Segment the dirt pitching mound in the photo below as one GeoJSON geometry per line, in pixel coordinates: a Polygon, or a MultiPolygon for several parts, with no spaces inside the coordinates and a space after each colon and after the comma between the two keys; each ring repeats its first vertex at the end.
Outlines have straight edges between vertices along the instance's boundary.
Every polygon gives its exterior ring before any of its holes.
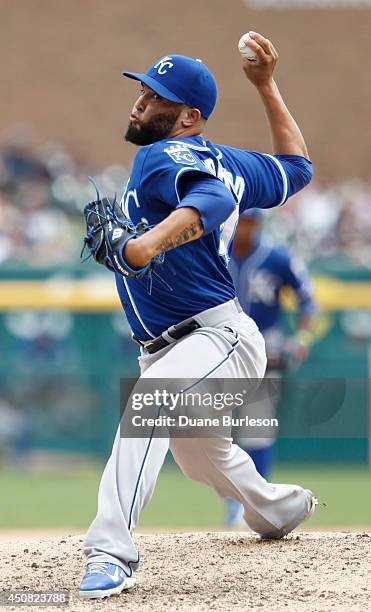
{"type": "MultiPolygon", "coordinates": [[[[77,598],[77,591],[83,569],[82,536],[71,535],[52,537],[19,536],[1,544],[0,579],[2,590],[23,590],[70,591],[70,610],[78,611],[122,610],[139,612],[168,610],[201,611],[244,611],[248,610],[271,611],[362,611],[367,610],[371,599],[371,533],[325,533],[314,532],[310,533],[296,533],[282,541],[259,541],[256,537],[242,533],[185,533],[139,534],[135,537],[141,553],[142,560],[138,574],[138,586],[130,592],[102,601],[82,601],[77,598]]],[[[35,610],[35,607],[22,606],[23,610],[35,610]]],[[[54,611],[58,608],[48,607],[41,609],[54,611]]]]}

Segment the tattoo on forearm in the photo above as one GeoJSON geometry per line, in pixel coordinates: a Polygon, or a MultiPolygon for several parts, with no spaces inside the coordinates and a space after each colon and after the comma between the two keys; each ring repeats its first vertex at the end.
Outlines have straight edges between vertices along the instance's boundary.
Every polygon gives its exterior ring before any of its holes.
{"type": "Polygon", "coordinates": [[[160,252],[165,252],[188,242],[195,236],[199,233],[199,230],[204,230],[200,219],[197,221],[192,223],[181,231],[178,235],[174,236],[175,237],[165,239],[159,246],[160,252]]]}

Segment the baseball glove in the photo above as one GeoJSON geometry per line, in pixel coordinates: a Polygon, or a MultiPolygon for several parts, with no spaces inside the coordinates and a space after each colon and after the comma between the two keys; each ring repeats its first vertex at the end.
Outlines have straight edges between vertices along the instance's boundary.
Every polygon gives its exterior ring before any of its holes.
{"type": "Polygon", "coordinates": [[[81,254],[82,258],[86,245],[91,253],[83,261],[92,256],[96,262],[104,266],[108,269],[130,278],[141,278],[147,275],[151,276],[152,270],[164,262],[164,253],[155,257],[141,269],[133,269],[127,262],[124,255],[125,246],[129,240],[135,239],[153,227],[143,222],[135,225],[124,215],[115,197],[113,201],[105,197],[101,199],[96,186],[97,199],[87,204],[84,209],[84,213],[87,229],[81,254]]]}

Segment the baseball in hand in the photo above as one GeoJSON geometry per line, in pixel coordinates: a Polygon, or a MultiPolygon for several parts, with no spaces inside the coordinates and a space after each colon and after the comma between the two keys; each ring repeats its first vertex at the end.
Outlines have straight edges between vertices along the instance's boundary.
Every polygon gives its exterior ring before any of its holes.
{"type": "Polygon", "coordinates": [[[258,60],[258,58],[255,52],[250,47],[245,45],[245,42],[252,40],[248,33],[245,33],[240,39],[238,45],[238,49],[242,57],[255,64],[258,60]]]}

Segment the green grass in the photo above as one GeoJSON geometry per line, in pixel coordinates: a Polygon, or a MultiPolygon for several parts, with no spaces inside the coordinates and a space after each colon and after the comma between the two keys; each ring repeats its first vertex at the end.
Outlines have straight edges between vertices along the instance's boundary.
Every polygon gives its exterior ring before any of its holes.
{"type": "Polygon", "coordinates": [[[294,482],[312,490],[319,500],[319,504],[315,513],[308,526],[329,528],[336,527],[342,527],[371,526],[371,470],[366,467],[351,467],[339,464],[335,467],[330,467],[323,465],[315,465],[310,468],[289,468],[277,470],[275,476],[275,482],[294,482]]]}
{"type": "MultiPolygon", "coordinates": [[[[101,469],[92,469],[64,474],[57,473],[37,474],[7,470],[0,473],[0,528],[26,528],[69,527],[85,529],[95,515],[97,493],[101,469]]],[[[310,522],[310,527],[341,528],[371,527],[371,471],[364,467],[314,465],[309,467],[278,467],[271,479],[275,482],[294,482],[311,489],[318,496],[320,503],[314,518],[310,522]]],[[[147,528],[217,528],[222,526],[224,505],[214,492],[205,486],[189,481],[175,467],[167,467],[162,470],[153,499],[142,515],[140,526],[147,528]]]]}

